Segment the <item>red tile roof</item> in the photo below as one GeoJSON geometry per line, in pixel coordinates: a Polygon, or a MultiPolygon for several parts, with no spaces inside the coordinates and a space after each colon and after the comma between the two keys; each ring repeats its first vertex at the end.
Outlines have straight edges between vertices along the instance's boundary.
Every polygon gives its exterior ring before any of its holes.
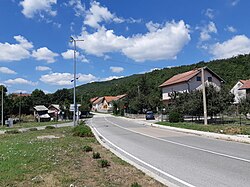
{"type": "Polygon", "coordinates": [[[91,98],[90,101],[92,103],[98,99],[100,97],[93,97],[95,98],[91,98]]]}
{"type": "Polygon", "coordinates": [[[247,80],[240,80],[240,81],[243,85],[247,80]]]}
{"type": "Polygon", "coordinates": [[[93,104],[97,104],[101,103],[104,97],[100,97],[94,101],[93,104]]]}
{"type": "Polygon", "coordinates": [[[163,87],[179,83],[188,81],[189,80],[196,75],[201,71],[201,68],[197,69],[195,69],[190,71],[179,74],[176,75],[172,77],[166,81],[162,84],[161,83],[160,87],[163,87]]]}
{"type": "Polygon", "coordinates": [[[106,103],[110,103],[110,102],[118,100],[119,99],[115,96],[104,96],[104,99],[108,102],[106,103]]]}
{"type": "Polygon", "coordinates": [[[245,89],[250,89],[250,80],[246,80],[243,85],[239,88],[240,90],[245,89]]]}

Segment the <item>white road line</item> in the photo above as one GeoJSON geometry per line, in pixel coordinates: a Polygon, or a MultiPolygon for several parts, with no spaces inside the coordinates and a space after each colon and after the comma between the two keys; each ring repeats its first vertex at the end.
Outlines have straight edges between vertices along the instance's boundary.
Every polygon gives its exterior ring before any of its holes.
{"type": "Polygon", "coordinates": [[[114,144],[106,138],[93,126],[93,128],[99,135],[100,136],[107,142],[114,147],[120,151],[124,153],[134,159],[152,169],[172,179],[176,181],[189,187],[195,187],[195,186],[176,177],[161,170],[153,166],[138,158],[122,149],[114,144]]]}
{"type": "Polygon", "coordinates": [[[148,134],[141,133],[124,127],[122,127],[115,123],[111,121],[109,121],[105,116],[104,118],[105,120],[110,123],[118,127],[128,131],[142,135],[155,139],[159,140],[173,144],[189,148],[201,151],[208,153],[217,155],[233,159],[242,161],[250,163],[250,160],[238,157],[225,154],[209,150],[203,149],[204,148],[199,148],[197,147],[184,144],[168,140],[167,140],[160,138],[148,135],[148,134]]]}

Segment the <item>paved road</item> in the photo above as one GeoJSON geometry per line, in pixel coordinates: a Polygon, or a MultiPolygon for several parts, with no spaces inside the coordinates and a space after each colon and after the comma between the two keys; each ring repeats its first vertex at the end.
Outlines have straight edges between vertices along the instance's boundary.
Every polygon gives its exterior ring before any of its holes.
{"type": "Polygon", "coordinates": [[[103,141],[122,155],[148,170],[149,170],[158,176],[170,182],[170,184],[180,186],[200,186],[204,187],[209,186],[231,186],[235,187],[244,186],[250,186],[250,145],[246,144],[226,141],[206,138],[197,136],[163,129],[155,128],[137,123],[134,121],[119,118],[108,115],[102,115],[98,114],[89,122],[100,136],[103,141]]]}

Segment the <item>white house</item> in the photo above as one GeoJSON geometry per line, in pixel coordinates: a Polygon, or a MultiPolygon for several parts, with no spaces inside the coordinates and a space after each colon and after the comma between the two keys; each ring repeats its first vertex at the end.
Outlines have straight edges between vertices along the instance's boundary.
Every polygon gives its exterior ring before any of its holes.
{"type": "MultiPolygon", "coordinates": [[[[159,86],[162,90],[162,99],[165,104],[168,104],[171,98],[171,94],[178,92],[181,93],[186,92],[190,92],[194,90],[197,90],[202,89],[201,73],[202,69],[198,68],[193,70],[179,74],[176,75],[167,80],[162,84],[159,86]]],[[[208,67],[204,67],[204,72],[205,82],[207,85],[210,84],[219,89],[221,88],[222,83],[226,82],[219,76],[210,69],[208,67]]]]}
{"type": "Polygon", "coordinates": [[[240,89],[246,82],[246,80],[239,80],[234,86],[231,90],[230,92],[233,94],[234,94],[235,98],[234,96],[234,104],[238,104],[242,98],[243,99],[246,98],[246,89],[240,89]]]}

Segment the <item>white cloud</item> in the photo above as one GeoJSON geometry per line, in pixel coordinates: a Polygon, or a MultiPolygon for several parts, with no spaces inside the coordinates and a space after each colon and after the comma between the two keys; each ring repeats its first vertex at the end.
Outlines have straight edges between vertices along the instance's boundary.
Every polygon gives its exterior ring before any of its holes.
{"type": "Polygon", "coordinates": [[[52,16],[56,16],[57,12],[54,10],[52,10],[52,8],[53,4],[57,4],[57,0],[24,0],[20,2],[20,4],[23,8],[22,13],[23,13],[25,17],[29,18],[33,18],[36,14],[38,14],[42,17],[45,15],[41,14],[44,12],[52,16]]]}
{"type": "Polygon", "coordinates": [[[205,14],[208,18],[213,19],[214,17],[214,10],[209,8],[205,11],[205,14]]]}
{"type": "MultiPolygon", "coordinates": [[[[69,49],[65,52],[61,53],[62,57],[65,59],[73,59],[74,57],[74,50],[69,49]]],[[[83,55],[80,55],[79,52],[76,52],[76,56],[77,60],[81,60],[80,61],[88,63],[89,62],[87,58],[83,55]]]]}
{"type": "Polygon", "coordinates": [[[237,32],[237,29],[232,26],[227,26],[227,28],[225,30],[230,32],[233,33],[237,32]]]}
{"type": "Polygon", "coordinates": [[[25,84],[34,86],[38,84],[39,83],[34,82],[21,78],[18,78],[14,79],[10,79],[4,82],[7,84],[25,84]]]}
{"type": "Polygon", "coordinates": [[[18,35],[19,36],[14,36],[14,39],[19,43],[17,44],[10,44],[6,42],[4,43],[0,43],[0,61],[17,61],[31,57],[30,56],[30,51],[33,47],[33,44],[26,39],[22,36],[18,35]]]}
{"type": "Polygon", "coordinates": [[[206,41],[210,39],[211,39],[211,33],[217,33],[217,29],[215,23],[210,21],[208,24],[201,28],[198,29],[201,29],[200,37],[200,41],[206,41]]]}
{"type": "Polygon", "coordinates": [[[111,66],[110,69],[111,71],[115,73],[119,73],[125,70],[124,69],[123,67],[115,67],[111,66]]]}
{"type": "Polygon", "coordinates": [[[60,56],[56,53],[54,53],[46,47],[41,47],[43,48],[40,48],[35,51],[35,49],[32,53],[32,55],[35,59],[36,57],[36,60],[44,60],[48,62],[46,63],[54,63],[55,61],[55,57],[60,56]]]}
{"type": "Polygon", "coordinates": [[[13,91],[13,93],[27,93],[27,91],[25,90],[17,90],[13,91]]]}
{"type": "Polygon", "coordinates": [[[18,74],[16,72],[6,67],[0,67],[0,73],[7,74],[18,74]]]}
{"type": "Polygon", "coordinates": [[[151,29],[153,24],[146,26],[152,30],[144,35],[140,34],[130,37],[118,36],[114,34],[114,30],[107,30],[106,28],[102,27],[92,34],[89,34],[86,30],[76,39],[83,39],[85,43],[77,43],[78,47],[86,51],[86,53],[91,54],[98,56],[102,56],[107,53],[114,52],[120,52],[132,59],[136,61],[154,60],[158,60],[175,59],[177,55],[182,49],[190,40],[189,30],[187,25],[182,20],[177,23],[173,21],[171,22],[167,22],[163,27],[151,29]]]}
{"type": "MultiPolygon", "coordinates": [[[[51,74],[42,75],[41,77],[40,80],[41,81],[47,84],[55,85],[59,85],[64,86],[72,85],[74,84],[70,81],[73,79],[74,75],[69,73],[53,73],[51,74]]],[[[96,77],[91,74],[77,74],[77,81],[82,83],[86,83],[91,82],[97,79],[96,78],[96,77]]]]}
{"type": "Polygon", "coordinates": [[[74,8],[73,9],[75,12],[75,16],[80,17],[78,16],[83,16],[85,13],[85,8],[84,4],[81,3],[81,0],[70,0],[66,6],[70,6],[74,8]]]}
{"type": "Polygon", "coordinates": [[[115,21],[113,22],[120,23],[124,21],[122,18],[119,18],[117,17],[109,11],[106,7],[101,6],[99,2],[93,1],[92,3],[91,1],[91,6],[89,10],[87,11],[86,12],[86,16],[84,22],[84,24],[94,28],[99,28],[101,27],[99,23],[104,22],[115,21]]]}
{"type": "Polygon", "coordinates": [[[160,28],[160,24],[158,23],[154,23],[151,21],[147,23],[146,24],[147,29],[151,32],[155,32],[156,31],[160,28]]]}
{"type": "Polygon", "coordinates": [[[98,80],[100,81],[109,81],[115,79],[123,78],[125,76],[110,76],[106,78],[102,78],[98,80]]]}
{"type": "Polygon", "coordinates": [[[217,43],[211,46],[210,47],[210,53],[216,58],[228,58],[241,54],[246,54],[250,53],[250,39],[244,35],[236,35],[238,36],[234,36],[233,38],[226,41],[222,43],[217,43]]]}
{"type": "Polygon", "coordinates": [[[232,6],[236,6],[239,2],[241,0],[232,0],[231,4],[232,6]]]}
{"type": "Polygon", "coordinates": [[[36,69],[38,71],[50,71],[52,69],[50,67],[44,66],[36,66],[35,70],[36,69]]]}

